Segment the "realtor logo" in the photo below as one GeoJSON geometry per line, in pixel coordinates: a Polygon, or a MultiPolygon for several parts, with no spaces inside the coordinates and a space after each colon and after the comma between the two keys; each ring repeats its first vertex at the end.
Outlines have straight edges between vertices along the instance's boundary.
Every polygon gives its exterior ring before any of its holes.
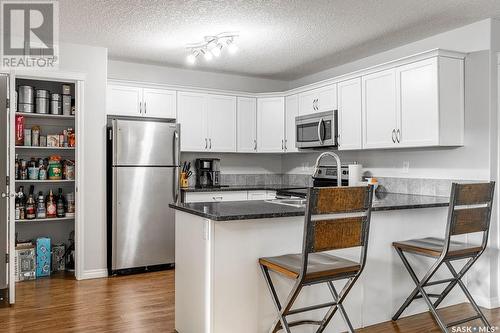
{"type": "Polygon", "coordinates": [[[57,67],[58,63],[58,2],[45,0],[38,1],[1,1],[1,16],[2,20],[1,27],[1,66],[3,70],[16,69],[53,69],[57,67]]]}

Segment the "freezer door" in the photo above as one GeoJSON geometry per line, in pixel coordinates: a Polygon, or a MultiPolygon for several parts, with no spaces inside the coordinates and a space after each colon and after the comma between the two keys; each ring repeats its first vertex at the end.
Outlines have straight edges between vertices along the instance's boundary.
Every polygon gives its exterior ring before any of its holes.
{"type": "Polygon", "coordinates": [[[8,245],[9,215],[8,206],[10,198],[8,183],[7,178],[8,174],[9,152],[9,136],[8,126],[9,120],[7,106],[7,92],[8,78],[4,75],[0,75],[0,156],[2,156],[0,159],[0,191],[1,195],[0,202],[0,306],[8,302],[8,264],[6,259],[8,252],[8,245]]]}
{"type": "Polygon", "coordinates": [[[167,206],[174,201],[174,185],[175,168],[155,167],[115,167],[113,171],[114,182],[113,205],[112,267],[113,270],[164,264],[174,263],[175,236],[174,211],[167,206]]]}
{"type": "Polygon", "coordinates": [[[157,121],[149,121],[113,119],[113,165],[118,166],[179,166],[179,124],[157,121]]]}

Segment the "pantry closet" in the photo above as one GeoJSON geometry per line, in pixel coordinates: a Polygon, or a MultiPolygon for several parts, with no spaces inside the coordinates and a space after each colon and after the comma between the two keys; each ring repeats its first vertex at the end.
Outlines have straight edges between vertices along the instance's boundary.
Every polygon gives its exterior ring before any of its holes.
{"type": "Polygon", "coordinates": [[[81,236],[78,230],[81,217],[79,186],[81,178],[80,157],[81,120],[83,87],[83,80],[68,75],[56,78],[22,76],[10,77],[10,111],[10,123],[9,178],[11,198],[9,208],[10,223],[9,238],[10,249],[9,280],[9,303],[15,303],[15,283],[26,283],[38,279],[78,277],[79,263],[80,258],[77,253],[81,236]]]}

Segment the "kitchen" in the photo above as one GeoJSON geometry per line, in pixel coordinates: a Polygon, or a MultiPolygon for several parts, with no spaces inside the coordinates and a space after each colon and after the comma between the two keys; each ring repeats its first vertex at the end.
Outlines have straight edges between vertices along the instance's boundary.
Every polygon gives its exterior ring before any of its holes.
{"type": "MultiPolygon", "coordinates": [[[[85,285],[115,295],[116,305],[96,292],[86,306],[110,310],[94,327],[79,318],[90,314],[77,306],[69,316],[75,320],[75,330],[105,330],[204,332],[268,331],[278,316],[258,259],[301,252],[308,187],[337,185],[338,161],[329,155],[316,162],[322,152],[332,152],[340,157],[342,185],[374,185],[366,266],[325,332],[350,330],[342,318],[345,310],[355,331],[388,331],[422,319],[430,330],[443,331],[423,299],[414,301],[397,321],[392,318],[415,286],[392,243],[412,239],[445,236],[452,184],[496,181],[498,173],[498,39],[500,32],[495,4],[485,0],[484,6],[468,4],[459,10],[475,11],[474,21],[455,11],[458,23],[422,23],[433,14],[418,14],[418,4],[405,3],[416,10],[412,36],[394,33],[390,39],[358,39],[366,48],[357,47],[349,39],[367,34],[370,28],[348,25],[352,31],[326,19],[328,14],[345,12],[346,18],[370,9],[318,1],[308,14],[305,2],[275,3],[221,11],[223,5],[143,2],[139,12],[130,3],[90,4],[85,10],[78,2],[59,2],[60,37],[58,70],[6,71],[10,107],[6,127],[9,184],[2,192],[16,194],[21,185],[27,198],[33,184],[33,201],[42,191],[40,219],[20,219],[14,214],[19,195],[9,197],[5,227],[9,260],[2,298],[12,304],[0,312],[11,331],[30,324],[21,319],[30,303],[47,315],[64,305],[48,303],[61,286],[80,292],[85,285]],[[37,241],[49,238],[52,245],[65,245],[67,267],[46,277],[35,272],[35,280],[15,282],[16,245],[32,247],[31,262],[36,266],[37,241]],[[216,26],[181,23],[174,29],[165,25],[158,9],[177,23],[173,13],[180,10],[193,19],[192,6],[205,10],[207,20],[245,18],[247,25],[234,23],[216,26]],[[92,15],[113,15],[120,10],[130,21],[130,26],[121,27],[119,17],[107,21],[106,40],[94,40],[91,32],[99,27],[92,15]],[[147,312],[147,298],[132,306],[125,296],[138,297],[139,284],[149,284],[162,299],[149,295],[157,311],[147,312]],[[173,50],[149,48],[139,31],[160,31],[160,25],[172,36],[148,39],[148,45],[177,45],[173,50]],[[17,116],[24,116],[22,141],[16,142],[17,116]],[[320,41],[320,30],[329,51],[307,46],[320,41]],[[71,24],[80,9],[89,15],[80,24],[71,24]],[[63,111],[62,96],[71,95],[69,113],[63,111]],[[61,95],[61,110],[52,111],[50,103],[61,95]],[[48,112],[38,112],[37,98],[48,105],[48,112]],[[282,17],[265,18],[278,8],[284,13],[282,17]],[[16,155],[24,173],[16,178],[16,155]],[[123,322],[117,319],[118,308],[128,313],[123,322]],[[150,15],[159,27],[143,24],[150,15]],[[309,19],[318,23],[314,28],[300,23],[309,19]],[[28,95],[20,93],[23,86],[34,88],[28,95]],[[30,288],[45,296],[32,299],[30,288]],[[333,44],[345,45],[334,53],[333,44]],[[271,32],[269,22],[280,26],[271,32]],[[279,38],[293,42],[293,49],[279,38]]],[[[442,304],[446,324],[498,327],[498,212],[494,203],[487,249],[462,280],[487,317],[489,326],[480,320],[460,324],[466,298],[457,285],[442,304]]],[[[332,301],[329,289],[306,290],[297,307],[332,301]]],[[[290,279],[270,271],[282,302],[293,287],[290,279]]],[[[410,261],[421,277],[433,262],[413,255],[410,261]]],[[[481,242],[477,235],[458,237],[468,244],[481,242]]],[[[355,249],[345,249],[338,256],[354,260],[355,249]]],[[[46,327],[64,331],[69,327],[45,323],[46,327]]],[[[44,322],[33,313],[28,321],[39,324],[44,322]]],[[[442,268],[437,277],[449,279],[449,272],[442,268]]],[[[310,329],[311,325],[289,328],[292,332],[310,329]]],[[[377,11],[379,22],[388,16],[377,11]]],[[[393,8],[387,1],[380,8],[393,8]]]]}

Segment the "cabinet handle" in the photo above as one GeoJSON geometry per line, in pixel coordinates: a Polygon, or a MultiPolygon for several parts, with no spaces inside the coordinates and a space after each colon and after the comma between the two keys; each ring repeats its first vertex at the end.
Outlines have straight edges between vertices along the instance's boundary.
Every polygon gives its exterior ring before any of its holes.
{"type": "Polygon", "coordinates": [[[257,140],[254,139],[254,149],[256,152],[257,148],[257,140]]]}
{"type": "Polygon", "coordinates": [[[144,114],[148,113],[147,112],[147,103],[145,100],[144,105],[144,114]]]}
{"type": "Polygon", "coordinates": [[[287,139],[285,139],[284,142],[284,149],[287,150],[288,149],[287,146],[287,139]]]}
{"type": "Polygon", "coordinates": [[[392,134],[392,139],[393,143],[396,143],[395,134],[396,136],[396,131],[397,130],[393,129],[392,134]]]}
{"type": "Polygon", "coordinates": [[[208,147],[208,140],[209,139],[205,138],[205,149],[209,148],[208,147]]]}
{"type": "Polygon", "coordinates": [[[284,150],[284,141],[282,138],[281,143],[281,149],[284,150]]]}
{"type": "Polygon", "coordinates": [[[209,140],[209,149],[212,149],[212,141],[210,137],[209,140]]]}
{"type": "Polygon", "coordinates": [[[399,144],[400,142],[400,138],[401,134],[400,129],[397,129],[396,134],[396,139],[399,144]]]}
{"type": "Polygon", "coordinates": [[[142,102],[139,102],[139,109],[141,110],[139,110],[142,115],[142,102]]]}

